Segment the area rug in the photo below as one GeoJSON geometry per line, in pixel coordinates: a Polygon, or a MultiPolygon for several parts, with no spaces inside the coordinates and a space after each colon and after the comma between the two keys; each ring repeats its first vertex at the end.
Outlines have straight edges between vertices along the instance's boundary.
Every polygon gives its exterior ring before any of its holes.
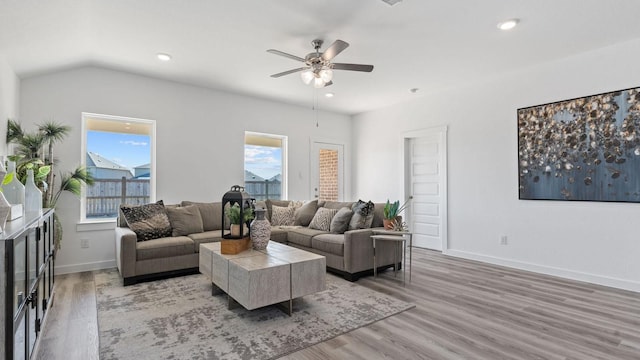
{"type": "Polygon", "coordinates": [[[386,295],[328,274],[326,290],[294,300],[293,315],[289,316],[276,307],[271,306],[249,311],[241,307],[231,310],[227,309],[226,295],[211,296],[211,284],[204,275],[192,275],[150,282],[124,287],[116,269],[95,274],[100,348],[100,360],[115,359],[271,359],[291,353],[409,309],[414,306],[386,295]]]}

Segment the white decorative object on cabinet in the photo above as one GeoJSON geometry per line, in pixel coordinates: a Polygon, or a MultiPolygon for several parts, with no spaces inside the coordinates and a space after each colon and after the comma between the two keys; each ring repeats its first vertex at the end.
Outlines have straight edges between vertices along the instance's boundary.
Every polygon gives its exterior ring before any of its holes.
{"type": "Polygon", "coordinates": [[[25,193],[25,187],[19,180],[16,174],[16,166],[15,162],[11,161],[8,164],[8,170],[7,174],[14,174],[11,182],[3,186],[2,186],[4,195],[7,200],[12,206],[11,212],[10,213],[9,220],[14,220],[21,217],[24,211],[25,193]]]}
{"type": "Polygon", "coordinates": [[[35,183],[33,169],[27,169],[27,180],[25,186],[25,212],[40,212],[42,209],[42,193],[35,183]]]}

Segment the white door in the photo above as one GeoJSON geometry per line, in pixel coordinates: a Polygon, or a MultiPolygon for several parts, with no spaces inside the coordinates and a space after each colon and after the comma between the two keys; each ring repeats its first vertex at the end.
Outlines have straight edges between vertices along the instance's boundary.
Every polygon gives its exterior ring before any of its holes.
{"type": "Polygon", "coordinates": [[[413,233],[413,242],[414,246],[442,251],[446,246],[446,128],[429,131],[421,131],[405,137],[405,163],[408,167],[405,171],[405,193],[413,199],[409,208],[409,227],[413,233]]]}
{"type": "Polygon", "coordinates": [[[343,201],[344,183],[344,156],[343,154],[345,145],[313,141],[311,148],[311,198],[316,198],[320,200],[343,201]]]}

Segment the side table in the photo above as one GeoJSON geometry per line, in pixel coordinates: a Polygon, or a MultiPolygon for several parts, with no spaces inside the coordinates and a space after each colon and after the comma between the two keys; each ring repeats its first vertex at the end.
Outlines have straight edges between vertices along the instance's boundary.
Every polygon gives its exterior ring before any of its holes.
{"type": "MultiPolygon", "coordinates": [[[[377,275],[376,248],[376,241],[393,241],[398,243],[398,245],[402,245],[403,270],[403,284],[405,283],[406,277],[406,269],[407,265],[406,258],[407,253],[406,248],[408,239],[409,251],[409,279],[411,283],[412,261],[412,233],[405,231],[381,230],[373,230],[373,234],[371,237],[373,244],[373,250],[374,254],[373,258],[374,272],[374,277],[378,276],[377,275]]],[[[396,270],[397,259],[394,263],[394,273],[396,270]]]]}

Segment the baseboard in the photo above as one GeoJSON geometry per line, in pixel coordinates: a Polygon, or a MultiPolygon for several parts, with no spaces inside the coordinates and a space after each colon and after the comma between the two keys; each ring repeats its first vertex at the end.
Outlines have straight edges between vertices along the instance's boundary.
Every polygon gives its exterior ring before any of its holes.
{"type": "Polygon", "coordinates": [[[516,261],[508,259],[490,256],[462,251],[450,249],[442,252],[446,255],[498,265],[559,277],[574,280],[596,284],[640,293],[640,283],[628,280],[614,278],[598,275],[574,271],[566,269],[544,266],[531,263],[516,261]]]}
{"type": "Polygon", "coordinates": [[[109,261],[104,261],[78,264],[55,266],[55,275],[66,274],[97,270],[113,268],[116,267],[116,260],[107,260],[109,261]]]}

